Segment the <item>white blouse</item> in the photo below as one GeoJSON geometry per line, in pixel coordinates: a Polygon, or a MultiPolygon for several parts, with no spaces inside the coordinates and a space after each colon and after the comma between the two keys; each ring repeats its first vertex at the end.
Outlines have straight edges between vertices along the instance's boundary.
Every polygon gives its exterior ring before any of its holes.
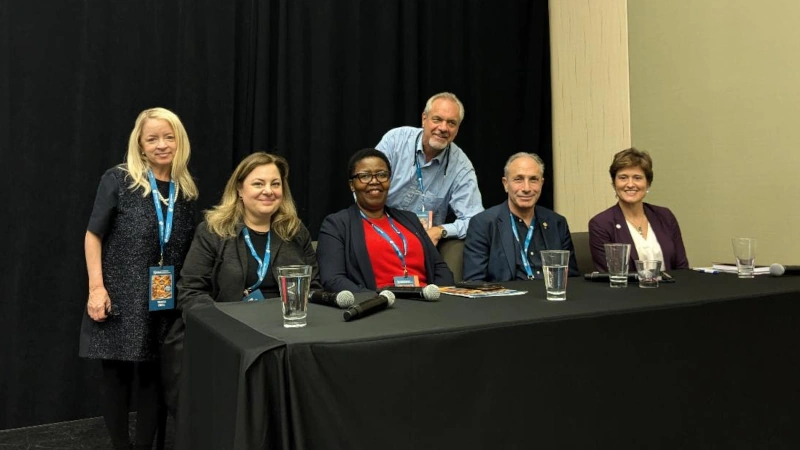
{"type": "Polygon", "coordinates": [[[638,255],[638,260],[657,260],[662,262],[662,267],[664,267],[664,259],[661,247],[658,241],[655,233],[651,226],[648,230],[648,235],[646,239],[639,233],[636,227],[629,222],[626,221],[638,255]]]}

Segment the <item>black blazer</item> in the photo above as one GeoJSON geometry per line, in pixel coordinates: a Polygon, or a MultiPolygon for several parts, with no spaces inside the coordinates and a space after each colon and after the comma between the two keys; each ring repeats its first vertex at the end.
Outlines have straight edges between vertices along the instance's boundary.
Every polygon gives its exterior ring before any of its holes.
{"type": "MultiPolygon", "coordinates": [[[[517,258],[520,252],[509,221],[510,210],[508,206],[508,200],[480,213],[471,219],[465,243],[463,262],[463,280],[508,281],[516,279],[517,269],[517,258]]],[[[544,207],[535,206],[535,216],[541,227],[546,247],[550,250],[567,250],[571,252],[569,262],[569,276],[579,276],[575,252],[566,218],[544,207]]]]}
{"type": "MultiPolygon", "coordinates": [[[[242,224],[236,227],[237,234],[235,238],[222,238],[209,230],[206,222],[202,222],[197,228],[189,251],[185,259],[181,274],[181,278],[177,284],[177,299],[176,306],[182,313],[169,330],[161,351],[162,361],[162,375],[167,406],[174,415],[176,409],[180,376],[186,311],[193,308],[218,302],[236,302],[242,300],[246,277],[248,250],[241,232],[242,224]]],[[[297,264],[312,265],[311,289],[321,289],[318,266],[308,230],[303,226],[292,240],[286,242],[274,234],[270,243],[271,262],[267,276],[276,276],[273,267],[297,264]]]]}
{"type": "MultiPolygon", "coordinates": [[[[377,288],[370,258],[367,250],[362,220],[358,206],[354,204],[348,208],[327,216],[321,226],[317,250],[321,282],[325,290],[331,292],[338,292],[345,290],[356,292],[376,291],[377,288]]],[[[454,276],[425,231],[416,215],[410,212],[387,207],[384,210],[418,238],[422,244],[424,252],[426,277],[428,283],[443,286],[454,285],[454,276]]]]}
{"type": "MultiPolygon", "coordinates": [[[[177,288],[177,306],[182,312],[199,304],[210,304],[214,302],[234,302],[242,300],[245,282],[249,252],[241,232],[243,225],[238,225],[236,238],[223,238],[211,232],[208,228],[207,223],[203,222],[198,226],[190,249],[186,257],[177,288]]],[[[312,266],[311,288],[316,289],[322,288],[319,282],[319,271],[309,231],[303,226],[291,241],[285,241],[273,234],[270,246],[271,260],[267,276],[275,277],[274,267],[296,264],[306,264],[312,266]]]]}

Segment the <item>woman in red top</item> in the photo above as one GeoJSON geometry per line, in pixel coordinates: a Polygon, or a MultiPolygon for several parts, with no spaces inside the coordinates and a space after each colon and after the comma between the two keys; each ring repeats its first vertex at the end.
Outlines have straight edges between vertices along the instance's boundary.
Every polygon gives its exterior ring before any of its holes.
{"type": "Polygon", "coordinates": [[[420,287],[429,284],[450,285],[454,283],[452,273],[429,238],[416,214],[387,207],[386,202],[390,185],[391,167],[387,157],[379,150],[368,148],[356,152],[351,158],[348,165],[349,186],[354,196],[355,204],[325,218],[321,227],[317,251],[321,280],[326,291],[337,292],[348,290],[353,292],[374,291],[389,285],[400,284],[415,277],[420,287]]]}

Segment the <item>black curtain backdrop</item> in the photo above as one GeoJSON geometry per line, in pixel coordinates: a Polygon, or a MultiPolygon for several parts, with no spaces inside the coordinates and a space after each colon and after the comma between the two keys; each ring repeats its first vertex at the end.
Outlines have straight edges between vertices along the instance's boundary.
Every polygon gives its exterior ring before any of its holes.
{"type": "MultiPolygon", "coordinates": [[[[345,182],[347,157],[359,148],[374,146],[388,129],[402,125],[420,126],[423,104],[430,95],[443,90],[455,92],[465,104],[466,116],[456,140],[474,163],[486,207],[505,200],[500,180],[505,159],[516,151],[538,152],[547,164],[546,178],[552,171],[548,19],[547,2],[538,0],[441,0],[434,2],[407,0],[297,0],[269,1],[151,0],[129,1],[57,0],[43,1],[7,0],[0,3],[0,148],[4,170],[0,323],[0,430],[99,415],[98,364],[77,357],[78,331],[88,289],[82,242],[99,177],[106,169],[122,161],[134,119],[145,107],[164,106],[182,117],[192,144],[191,169],[201,190],[200,209],[214,204],[235,164],[254,149],[286,155],[291,165],[290,185],[303,220],[315,236],[324,217],[352,202],[345,182]]],[[[539,204],[552,207],[553,184],[548,183],[539,204]]]]}

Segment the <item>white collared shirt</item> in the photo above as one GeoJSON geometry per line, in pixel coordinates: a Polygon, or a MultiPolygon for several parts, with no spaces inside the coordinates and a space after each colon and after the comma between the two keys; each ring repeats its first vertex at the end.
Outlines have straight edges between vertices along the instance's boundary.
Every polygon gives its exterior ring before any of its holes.
{"type": "Polygon", "coordinates": [[[638,255],[638,260],[657,260],[662,262],[662,267],[664,267],[664,259],[661,247],[652,226],[648,230],[648,235],[646,239],[639,233],[636,227],[629,222],[626,221],[638,255]]]}

